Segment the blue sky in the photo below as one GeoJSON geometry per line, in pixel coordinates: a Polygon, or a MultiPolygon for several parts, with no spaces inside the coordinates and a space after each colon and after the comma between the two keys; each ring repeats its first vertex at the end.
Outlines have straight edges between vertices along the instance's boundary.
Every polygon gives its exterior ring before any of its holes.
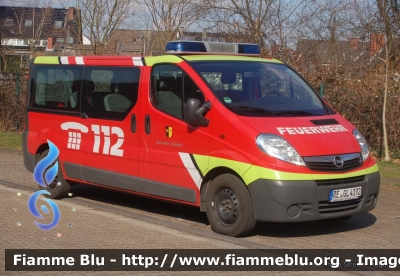
{"type": "MultiPolygon", "coordinates": [[[[64,6],[69,8],[70,4],[75,4],[75,1],[71,1],[45,0],[0,0],[0,5],[3,6],[30,6],[45,7],[50,6],[56,8],[61,8],[64,6]]],[[[75,5],[71,5],[74,6],[76,6],[75,5]]]]}

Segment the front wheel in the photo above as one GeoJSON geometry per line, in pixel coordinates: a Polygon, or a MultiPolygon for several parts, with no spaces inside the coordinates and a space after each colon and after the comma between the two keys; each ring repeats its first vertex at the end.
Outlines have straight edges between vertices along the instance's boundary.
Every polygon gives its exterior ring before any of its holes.
{"type": "Polygon", "coordinates": [[[218,233],[230,236],[243,236],[249,234],[254,228],[256,224],[252,202],[249,192],[245,185],[240,179],[233,175],[229,174],[224,174],[215,178],[212,182],[208,184],[206,195],[206,210],[207,216],[213,230],[218,233]]]}
{"type": "MultiPolygon", "coordinates": [[[[39,189],[49,191],[50,195],[45,194],[45,197],[52,199],[58,199],[66,196],[71,190],[72,189],[70,184],[64,179],[61,168],[62,167],[58,166],[58,172],[54,180],[45,187],[40,185],[39,184],[39,189]]],[[[38,162],[45,158],[48,154],[50,150],[44,150],[40,155],[38,162]]],[[[56,162],[60,163],[58,158],[56,162]]]]}

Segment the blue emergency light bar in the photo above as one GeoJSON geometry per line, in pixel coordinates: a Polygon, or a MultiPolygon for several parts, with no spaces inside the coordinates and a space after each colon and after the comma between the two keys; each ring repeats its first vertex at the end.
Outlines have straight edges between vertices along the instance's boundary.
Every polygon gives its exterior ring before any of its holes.
{"type": "Polygon", "coordinates": [[[210,42],[196,41],[172,41],[167,43],[166,48],[166,53],[181,54],[224,54],[252,56],[260,56],[260,49],[257,44],[241,43],[210,42]]]}

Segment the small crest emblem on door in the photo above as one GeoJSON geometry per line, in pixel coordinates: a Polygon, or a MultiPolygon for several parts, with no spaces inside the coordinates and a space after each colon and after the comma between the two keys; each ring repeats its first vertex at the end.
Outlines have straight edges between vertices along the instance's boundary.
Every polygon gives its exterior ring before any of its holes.
{"type": "Polygon", "coordinates": [[[166,136],[169,138],[173,137],[172,136],[172,127],[171,126],[167,126],[166,129],[166,136]]]}

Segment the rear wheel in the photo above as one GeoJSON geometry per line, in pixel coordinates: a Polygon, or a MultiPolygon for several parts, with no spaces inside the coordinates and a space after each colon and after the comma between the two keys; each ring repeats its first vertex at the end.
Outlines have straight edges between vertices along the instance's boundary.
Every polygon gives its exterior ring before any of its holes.
{"type": "Polygon", "coordinates": [[[233,175],[229,174],[224,174],[217,177],[211,182],[208,185],[206,195],[206,210],[207,216],[213,230],[218,233],[230,236],[243,236],[249,234],[254,228],[256,224],[253,207],[250,195],[244,183],[240,179],[233,175]]]}
{"type": "MultiPolygon", "coordinates": [[[[53,199],[58,199],[66,196],[71,190],[71,185],[64,179],[60,165],[58,167],[58,172],[54,180],[45,187],[40,185],[39,184],[39,189],[49,191],[50,195],[45,194],[45,197],[53,199]]],[[[40,155],[38,162],[40,161],[48,155],[49,151],[50,150],[44,150],[40,155]]],[[[58,164],[59,164],[60,164],[59,160],[57,160],[58,164]]]]}

